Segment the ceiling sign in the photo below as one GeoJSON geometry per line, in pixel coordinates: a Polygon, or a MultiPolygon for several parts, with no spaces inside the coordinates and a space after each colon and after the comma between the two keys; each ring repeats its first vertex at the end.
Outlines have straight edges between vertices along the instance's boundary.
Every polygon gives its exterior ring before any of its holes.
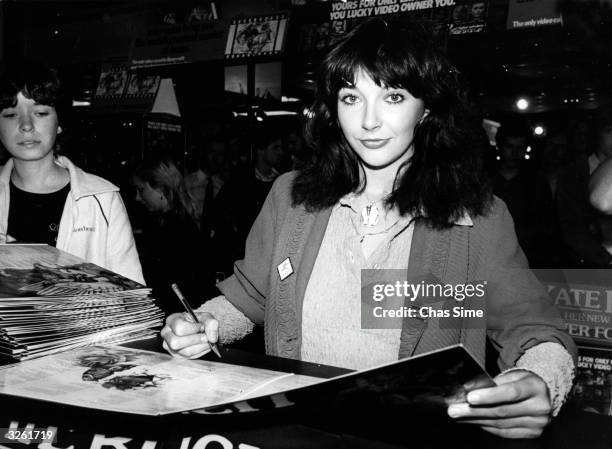
{"type": "Polygon", "coordinates": [[[529,28],[554,25],[563,25],[563,19],[559,7],[559,0],[509,0],[507,23],[507,29],[516,29],[529,28]]]}
{"type": "Polygon", "coordinates": [[[330,20],[339,20],[361,18],[423,10],[442,7],[455,6],[455,0],[353,0],[351,1],[339,1],[331,3],[330,20]]]}
{"type": "Polygon", "coordinates": [[[391,14],[412,17],[421,22],[431,22],[439,25],[431,27],[436,35],[445,26],[451,35],[457,35],[484,32],[488,13],[488,0],[350,0],[332,2],[330,7],[329,18],[332,22],[332,28],[338,28],[337,23],[345,23],[350,20],[391,14]]]}
{"type": "Polygon", "coordinates": [[[223,46],[227,21],[219,18],[217,1],[197,0],[198,6],[185,9],[181,1],[170,4],[164,9],[151,15],[150,20],[145,29],[138,29],[134,36],[130,58],[130,68],[138,68],[187,63],[209,60],[221,59],[223,54],[223,46]]]}

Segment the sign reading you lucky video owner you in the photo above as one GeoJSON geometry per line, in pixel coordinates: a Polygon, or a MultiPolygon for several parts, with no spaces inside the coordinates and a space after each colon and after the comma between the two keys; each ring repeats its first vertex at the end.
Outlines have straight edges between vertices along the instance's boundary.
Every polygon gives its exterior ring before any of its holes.
{"type": "Polygon", "coordinates": [[[346,19],[361,18],[414,11],[453,6],[456,4],[456,0],[353,0],[334,2],[331,5],[330,20],[341,20],[346,19]]]}
{"type": "Polygon", "coordinates": [[[457,35],[484,32],[486,23],[488,6],[488,1],[482,0],[474,0],[470,1],[462,0],[350,0],[331,3],[329,15],[329,19],[335,24],[353,19],[364,19],[370,17],[400,14],[410,16],[414,16],[415,20],[424,21],[430,20],[448,29],[451,35],[457,35]]]}

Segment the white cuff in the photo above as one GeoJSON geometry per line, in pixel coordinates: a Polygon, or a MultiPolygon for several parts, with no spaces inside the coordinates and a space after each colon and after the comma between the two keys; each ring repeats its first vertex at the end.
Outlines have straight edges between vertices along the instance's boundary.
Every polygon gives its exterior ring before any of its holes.
{"type": "Polygon", "coordinates": [[[195,312],[207,312],[214,316],[219,322],[219,342],[222,344],[229,344],[241,339],[253,331],[254,323],[233,305],[222,295],[221,295],[207,301],[198,308],[195,312]]]}
{"type": "Polygon", "coordinates": [[[573,381],[575,374],[575,366],[572,358],[568,351],[559,343],[550,342],[546,342],[537,345],[527,350],[517,361],[515,367],[505,371],[522,370],[529,371],[539,376],[547,385],[552,411],[552,416],[556,416],[559,412],[568,395],[571,390],[573,381]]]}

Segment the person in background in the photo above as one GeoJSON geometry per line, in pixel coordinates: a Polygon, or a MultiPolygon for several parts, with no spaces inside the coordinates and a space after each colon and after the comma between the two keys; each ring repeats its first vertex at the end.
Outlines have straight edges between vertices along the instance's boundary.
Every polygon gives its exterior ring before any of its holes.
{"type": "Polygon", "coordinates": [[[545,195],[545,202],[541,207],[547,214],[545,218],[549,218],[552,210],[552,220],[547,223],[547,234],[542,236],[542,240],[537,246],[543,250],[540,254],[545,257],[539,259],[547,262],[545,266],[541,264],[534,264],[538,268],[566,268],[568,263],[567,252],[564,248],[564,242],[560,227],[557,206],[557,187],[562,173],[572,161],[571,146],[571,139],[566,126],[559,123],[547,126],[546,133],[541,142],[537,156],[539,164],[539,173],[547,180],[548,191],[545,195]]]}
{"type": "Polygon", "coordinates": [[[580,155],[560,174],[557,184],[557,207],[562,234],[570,256],[573,261],[570,267],[581,268],[609,268],[612,264],[612,245],[610,231],[610,218],[596,210],[605,206],[602,194],[605,190],[606,166],[605,161],[612,156],[612,107],[604,106],[597,111],[595,119],[595,147],[588,156],[580,155]],[[592,193],[589,193],[589,179],[592,175],[591,186],[592,193]],[[597,168],[603,164],[602,169],[596,173],[597,168]],[[591,202],[595,203],[595,208],[591,206],[591,202]]]}
{"type": "Polygon", "coordinates": [[[545,177],[532,167],[533,161],[527,162],[525,158],[530,136],[530,129],[525,122],[518,120],[506,120],[497,131],[496,140],[500,158],[494,178],[493,193],[504,201],[513,219],[519,243],[526,256],[531,268],[551,268],[556,262],[556,257],[551,253],[554,244],[551,238],[550,230],[556,223],[553,200],[551,192],[545,177]]]}
{"type": "Polygon", "coordinates": [[[279,176],[248,236],[244,259],[235,263],[234,275],[217,285],[223,295],[206,302],[199,310],[199,323],[188,322],[182,313],[169,316],[161,333],[165,348],[173,355],[194,358],[209,352],[209,342],[227,342],[240,337],[256,324],[263,324],[267,354],[354,369],[364,369],[462,342],[484,364],[486,335],[499,351],[497,385],[468,393],[465,402],[449,406],[447,413],[453,418],[507,438],[537,438],[560,407],[571,388],[574,368],[575,347],[546,293],[530,271],[516,238],[511,218],[503,202],[491,195],[482,164],[480,123],[472,117],[457,71],[419,26],[376,18],[360,23],[324,57],[318,74],[315,101],[307,118],[305,141],[313,148],[313,157],[302,171],[279,176]],[[436,318],[391,318],[384,329],[364,329],[361,324],[361,269],[400,269],[408,279],[434,278],[443,285],[487,280],[486,321],[477,326],[462,321],[450,330],[436,318]]]}
{"type": "Polygon", "coordinates": [[[85,172],[74,165],[67,157],[56,154],[58,137],[65,131],[61,125],[66,122],[71,101],[65,94],[55,71],[38,63],[24,63],[5,70],[0,77],[0,141],[11,157],[0,169],[0,243],[13,242],[46,243],[141,283],[144,282],[130,223],[118,187],[102,178],[85,172]]]}
{"type": "Polygon", "coordinates": [[[194,156],[196,160],[196,167],[184,177],[184,182],[189,194],[195,203],[196,211],[196,218],[201,219],[204,209],[210,205],[205,203],[215,198],[225,181],[225,177],[223,172],[223,168],[227,154],[227,146],[224,138],[216,137],[206,142],[201,149],[199,147],[194,150],[194,156]]]}
{"type": "Polygon", "coordinates": [[[234,175],[222,188],[217,197],[212,211],[213,221],[213,245],[218,255],[219,271],[231,274],[234,261],[244,256],[244,243],[251,227],[261,209],[274,181],[283,169],[284,157],[284,138],[269,123],[260,125],[253,134],[253,146],[254,160],[252,166],[244,171],[237,171],[234,175]]]}
{"type": "Polygon", "coordinates": [[[600,164],[596,170],[592,174],[589,181],[590,202],[595,209],[607,215],[612,215],[612,156],[600,164]]]}
{"type": "MultiPolygon", "coordinates": [[[[612,255],[612,217],[608,217],[612,214],[612,117],[606,120],[600,119],[599,123],[602,124],[598,135],[600,148],[608,148],[607,151],[599,152],[604,159],[592,173],[589,180],[590,202],[595,209],[606,216],[600,218],[598,227],[601,238],[602,244],[608,253],[612,255]]],[[[612,109],[607,109],[601,114],[612,114],[612,109]]]]}
{"type": "Polygon", "coordinates": [[[309,155],[303,139],[301,131],[294,130],[290,130],[285,137],[287,153],[290,157],[292,170],[299,170],[304,167],[308,159],[309,155]]]}
{"type": "Polygon", "coordinates": [[[186,295],[190,296],[210,288],[210,271],[207,266],[207,254],[201,254],[201,241],[195,204],[186,190],[182,176],[172,159],[164,155],[156,154],[145,158],[134,170],[132,179],[136,192],[136,201],[142,204],[152,215],[153,220],[145,220],[139,245],[144,274],[147,284],[151,287],[160,307],[167,313],[181,310],[180,302],[173,295],[170,285],[176,282],[186,295]]]}

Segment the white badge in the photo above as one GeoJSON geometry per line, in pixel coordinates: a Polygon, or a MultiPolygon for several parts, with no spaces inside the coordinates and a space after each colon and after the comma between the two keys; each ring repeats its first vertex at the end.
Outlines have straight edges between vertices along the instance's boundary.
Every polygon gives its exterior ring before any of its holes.
{"type": "Polygon", "coordinates": [[[282,281],[291,275],[294,271],[289,258],[286,258],[282,263],[278,265],[277,269],[279,273],[280,277],[281,282],[282,281]]]}

